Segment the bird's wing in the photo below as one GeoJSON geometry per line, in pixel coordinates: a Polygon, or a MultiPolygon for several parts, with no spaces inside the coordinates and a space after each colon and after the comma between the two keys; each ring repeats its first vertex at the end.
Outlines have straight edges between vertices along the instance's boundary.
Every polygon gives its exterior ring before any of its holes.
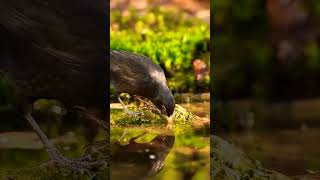
{"type": "Polygon", "coordinates": [[[116,89],[120,92],[124,92],[131,93],[137,95],[141,95],[145,97],[154,97],[157,92],[159,85],[158,79],[155,75],[165,79],[163,71],[157,64],[153,63],[150,59],[145,56],[137,55],[125,52],[110,51],[110,64],[111,82],[116,89]]]}
{"type": "Polygon", "coordinates": [[[68,65],[95,64],[99,67],[104,66],[105,62],[101,62],[97,65],[98,62],[105,57],[106,49],[106,33],[107,29],[106,25],[107,19],[107,1],[103,0],[30,0],[26,1],[14,0],[2,0],[0,3],[0,25],[10,33],[14,35],[28,46],[31,46],[43,52],[47,55],[54,58],[48,58],[68,65]],[[98,61],[91,64],[92,61],[98,61]]]}

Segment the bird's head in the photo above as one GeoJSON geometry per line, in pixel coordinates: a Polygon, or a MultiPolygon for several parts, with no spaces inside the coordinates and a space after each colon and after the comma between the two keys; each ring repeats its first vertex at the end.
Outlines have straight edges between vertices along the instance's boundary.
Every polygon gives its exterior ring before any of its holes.
{"type": "Polygon", "coordinates": [[[167,115],[169,117],[174,113],[175,107],[175,101],[173,96],[170,90],[166,87],[167,88],[162,88],[158,89],[158,94],[156,98],[152,100],[152,101],[162,113],[167,115]]]}

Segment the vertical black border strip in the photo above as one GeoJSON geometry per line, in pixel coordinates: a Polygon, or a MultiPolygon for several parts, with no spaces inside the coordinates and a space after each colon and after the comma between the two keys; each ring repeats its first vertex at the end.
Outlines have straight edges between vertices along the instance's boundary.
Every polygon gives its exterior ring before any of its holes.
{"type": "MultiPolygon", "coordinates": [[[[107,11],[106,15],[107,15],[105,20],[106,22],[106,27],[105,25],[106,31],[106,55],[107,66],[106,77],[106,84],[107,82],[106,89],[106,102],[107,108],[106,106],[107,115],[106,119],[108,122],[109,125],[110,123],[110,104],[109,106],[110,100],[110,76],[109,78],[110,72],[110,36],[110,2],[109,0],[105,0],[107,1],[106,10],[107,11]]],[[[110,136],[110,132],[108,132],[109,134],[110,136]]]]}
{"type": "Polygon", "coordinates": [[[214,88],[213,82],[214,75],[213,77],[214,65],[214,60],[213,55],[214,57],[213,51],[214,53],[213,47],[214,49],[213,42],[214,38],[213,37],[214,31],[213,22],[214,10],[213,6],[214,0],[210,0],[210,174],[211,180],[213,177],[213,158],[214,154],[213,150],[211,146],[212,142],[212,135],[214,134],[213,130],[214,120],[213,106],[214,100],[214,88]]]}
{"type": "MultiPolygon", "coordinates": [[[[107,121],[109,127],[109,131],[107,133],[107,137],[109,137],[109,139],[107,139],[107,143],[109,143],[110,143],[110,54],[109,51],[110,53],[110,0],[105,0],[106,2],[106,10],[105,8],[106,14],[106,20],[105,18],[106,26],[105,25],[106,33],[105,39],[106,47],[106,69],[107,67],[105,78],[106,76],[106,98],[105,96],[106,102],[106,116],[105,120],[107,121]]],[[[110,179],[110,170],[107,178],[106,176],[106,179],[110,179]]],[[[111,154],[110,151],[110,148],[109,149],[107,153],[108,153],[110,157],[111,154]]],[[[110,160],[109,158],[109,162],[106,162],[110,164],[110,160]]]]}

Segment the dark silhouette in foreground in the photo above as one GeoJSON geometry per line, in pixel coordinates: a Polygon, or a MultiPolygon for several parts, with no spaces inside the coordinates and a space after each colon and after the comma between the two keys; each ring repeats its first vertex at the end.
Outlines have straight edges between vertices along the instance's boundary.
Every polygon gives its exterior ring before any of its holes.
{"type": "Polygon", "coordinates": [[[120,93],[128,93],[132,95],[142,96],[150,100],[163,113],[170,117],[173,113],[175,108],[175,103],[174,98],[171,92],[166,83],[166,78],[164,73],[161,67],[153,62],[152,60],[145,56],[139,55],[134,54],[122,51],[116,51],[110,50],[110,78],[112,86],[115,88],[117,97],[120,102],[124,107],[125,111],[129,114],[136,114],[130,111],[129,111],[122,101],[120,97],[120,93]]]}
{"type": "MultiPolygon", "coordinates": [[[[43,1],[39,0],[19,1],[14,1],[4,0],[0,2],[0,34],[1,38],[0,47],[0,71],[3,77],[8,79],[14,89],[17,101],[17,109],[28,121],[36,132],[43,143],[53,161],[60,164],[65,165],[74,170],[87,170],[97,166],[101,162],[91,162],[80,160],[71,160],[62,156],[39,127],[32,116],[32,106],[34,101],[38,99],[56,99],[64,103],[68,110],[76,106],[87,114],[89,118],[97,120],[106,118],[106,92],[107,87],[106,82],[106,43],[107,1],[101,0],[80,0],[76,1],[52,0],[43,1]],[[90,108],[96,109],[94,114],[86,110],[90,108]]],[[[107,130],[108,125],[102,122],[103,127],[107,130]]]]}

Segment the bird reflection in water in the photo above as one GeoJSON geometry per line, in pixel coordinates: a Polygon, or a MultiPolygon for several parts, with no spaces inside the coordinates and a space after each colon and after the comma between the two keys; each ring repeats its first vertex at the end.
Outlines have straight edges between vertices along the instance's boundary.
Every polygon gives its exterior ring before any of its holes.
{"type": "Polygon", "coordinates": [[[136,137],[130,139],[128,144],[124,145],[120,145],[120,139],[111,145],[111,179],[117,180],[128,179],[133,179],[137,180],[144,179],[151,177],[157,174],[163,169],[166,158],[173,146],[175,141],[175,136],[172,134],[168,135],[160,134],[156,135],[150,142],[139,143],[135,141],[138,139],[148,133],[145,132],[136,137]]]}

